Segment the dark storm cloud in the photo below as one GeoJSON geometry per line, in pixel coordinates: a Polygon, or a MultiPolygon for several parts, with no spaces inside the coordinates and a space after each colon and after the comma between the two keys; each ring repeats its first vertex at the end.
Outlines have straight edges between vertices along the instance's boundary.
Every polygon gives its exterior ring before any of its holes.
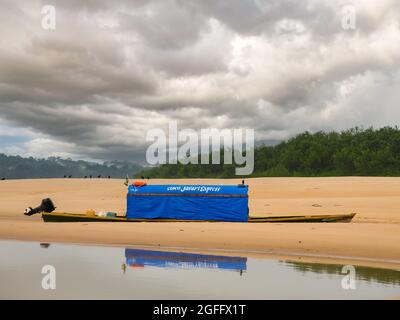
{"type": "Polygon", "coordinates": [[[18,140],[12,148],[9,142],[1,144],[4,152],[18,152],[22,154],[58,154],[105,160],[119,159],[144,160],[145,134],[149,129],[167,126],[168,120],[179,120],[179,127],[197,129],[210,127],[227,128],[247,127],[254,128],[259,139],[282,139],[303,130],[340,129],[355,125],[381,125],[394,123],[398,117],[399,68],[400,62],[399,27],[400,13],[398,0],[353,1],[357,19],[356,30],[345,30],[342,25],[343,7],[349,2],[308,0],[304,2],[292,0],[184,0],[122,1],[35,1],[29,2],[4,0],[0,5],[0,128],[15,128],[26,133],[26,139],[18,140]],[[47,4],[56,5],[57,27],[53,32],[41,29],[41,7],[47,4]]]}
{"type": "Polygon", "coordinates": [[[92,101],[98,95],[108,95],[128,93],[151,93],[158,84],[149,71],[145,78],[142,73],[149,70],[138,65],[124,66],[124,58],[120,52],[114,50],[116,43],[109,43],[105,44],[100,41],[92,41],[87,34],[87,38],[81,37],[78,43],[71,43],[74,38],[69,35],[60,39],[55,35],[49,39],[32,39],[30,46],[25,48],[26,53],[4,52],[0,53],[0,80],[2,84],[7,85],[3,97],[10,101],[13,97],[15,101],[33,101],[37,100],[47,103],[66,103],[79,104],[92,101]]]}

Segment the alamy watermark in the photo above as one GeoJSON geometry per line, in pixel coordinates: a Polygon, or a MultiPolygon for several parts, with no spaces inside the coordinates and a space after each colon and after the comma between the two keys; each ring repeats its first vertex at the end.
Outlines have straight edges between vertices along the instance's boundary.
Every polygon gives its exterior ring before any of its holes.
{"type": "Polygon", "coordinates": [[[170,121],[168,133],[161,129],[152,129],[147,132],[146,139],[147,142],[154,142],[147,148],[146,155],[146,159],[148,163],[152,165],[165,164],[175,164],[179,163],[184,164],[210,164],[210,155],[211,157],[211,164],[221,164],[221,151],[223,147],[223,164],[235,164],[240,167],[235,168],[235,175],[249,175],[253,173],[254,167],[254,129],[217,129],[213,128],[203,129],[196,131],[192,129],[183,129],[178,131],[178,126],[177,121],[170,121]]]}
{"type": "Polygon", "coordinates": [[[356,288],[356,270],[354,266],[352,265],[346,265],[342,267],[341,274],[342,274],[346,275],[342,278],[341,283],[342,289],[347,290],[355,290],[356,288]]]}
{"type": "Polygon", "coordinates": [[[341,8],[342,17],[341,24],[343,29],[346,30],[355,30],[357,24],[356,9],[355,5],[351,4],[343,4],[341,8]]]}
{"type": "Polygon", "coordinates": [[[42,17],[41,21],[41,25],[44,30],[55,30],[56,28],[56,10],[55,6],[51,5],[44,5],[41,10],[42,17]]]}
{"type": "Polygon", "coordinates": [[[56,288],[56,270],[54,266],[50,265],[46,265],[42,267],[41,273],[45,275],[44,276],[42,279],[41,283],[42,289],[47,290],[55,290],[56,288]]]}

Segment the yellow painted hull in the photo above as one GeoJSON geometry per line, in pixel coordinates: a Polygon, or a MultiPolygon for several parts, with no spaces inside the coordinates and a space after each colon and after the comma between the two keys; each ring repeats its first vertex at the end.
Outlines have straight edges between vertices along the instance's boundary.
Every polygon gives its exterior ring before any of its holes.
{"type": "MultiPolygon", "coordinates": [[[[102,217],[84,214],[61,213],[54,212],[50,213],[42,213],[42,217],[45,222],[206,222],[203,220],[188,220],[166,219],[159,218],[151,219],[130,219],[121,216],[113,217],[102,217]]],[[[317,222],[350,222],[356,214],[351,212],[351,214],[335,215],[317,215],[295,216],[281,216],[259,217],[249,217],[248,223],[299,223],[310,222],[308,223],[317,222]]],[[[219,222],[210,220],[209,222],[219,222]]]]}

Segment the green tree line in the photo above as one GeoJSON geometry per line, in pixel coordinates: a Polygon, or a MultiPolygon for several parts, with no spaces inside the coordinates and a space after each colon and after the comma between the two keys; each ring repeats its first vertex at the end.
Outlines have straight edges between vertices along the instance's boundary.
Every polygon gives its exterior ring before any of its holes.
{"type": "MultiPolygon", "coordinates": [[[[358,127],[340,132],[318,132],[314,133],[306,132],[273,146],[263,145],[255,148],[254,152],[255,162],[253,177],[298,176],[400,176],[400,129],[396,126],[377,129],[370,128],[364,129],[358,127]]],[[[137,174],[137,178],[141,176],[156,178],[235,178],[235,164],[230,165],[220,164],[189,164],[185,165],[179,164],[166,164],[143,170],[137,174]]],[[[221,161],[223,158],[221,149],[221,161]]]]}

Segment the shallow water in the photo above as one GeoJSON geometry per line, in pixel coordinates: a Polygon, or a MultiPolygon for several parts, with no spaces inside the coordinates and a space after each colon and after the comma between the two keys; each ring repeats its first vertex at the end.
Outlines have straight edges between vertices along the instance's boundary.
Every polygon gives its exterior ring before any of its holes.
{"type": "Polygon", "coordinates": [[[250,258],[245,256],[231,257],[216,254],[204,255],[159,251],[151,249],[127,249],[123,248],[58,244],[41,244],[34,242],[0,241],[0,299],[149,299],[386,299],[400,296],[400,271],[355,266],[355,281],[356,289],[343,290],[342,285],[345,274],[341,274],[343,265],[314,264],[275,260],[250,258]],[[54,266],[56,290],[42,288],[42,279],[48,275],[41,273],[44,265],[54,266]]]}

